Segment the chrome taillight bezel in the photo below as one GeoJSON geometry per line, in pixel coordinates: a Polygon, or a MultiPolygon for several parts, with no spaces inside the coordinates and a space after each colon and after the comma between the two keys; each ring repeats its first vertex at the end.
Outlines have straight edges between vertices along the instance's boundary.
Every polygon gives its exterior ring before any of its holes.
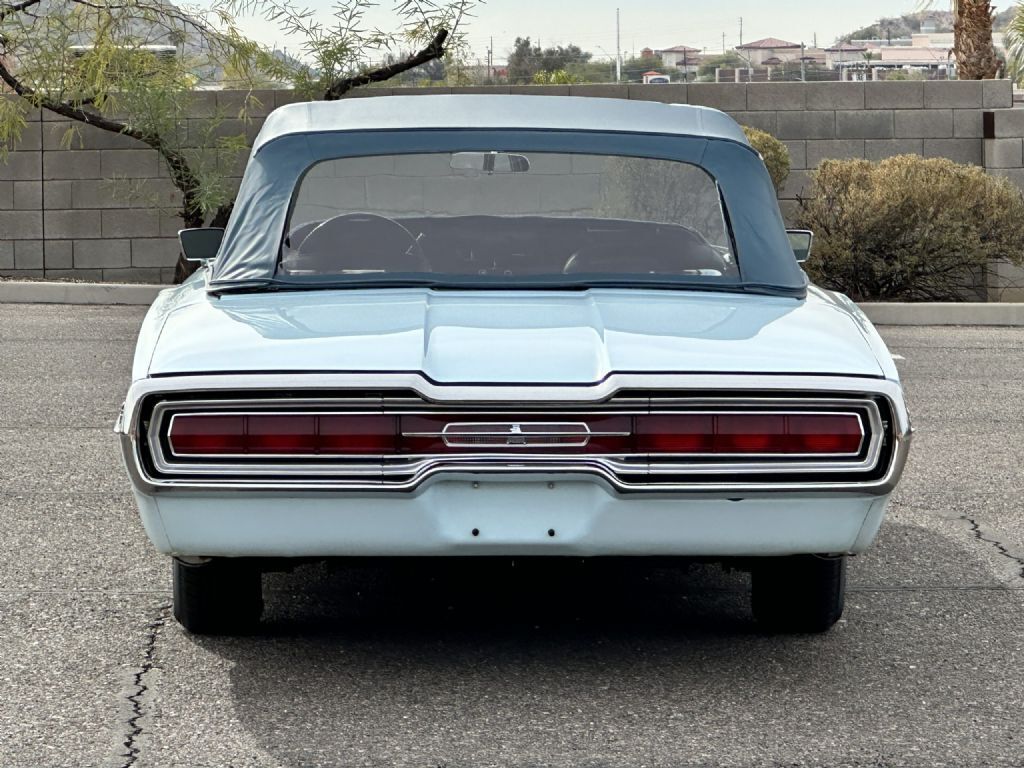
{"type": "Polygon", "coordinates": [[[613,399],[601,404],[530,403],[452,406],[429,404],[417,398],[390,398],[388,402],[348,400],[342,398],[258,397],[162,399],[152,405],[145,440],[154,474],[161,479],[201,483],[263,481],[278,483],[318,483],[340,487],[368,484],[410,489],[428,475],[465,470],[538,471],[598,470],[623,486],[663,485],[673,478],[689,479],[825,477],[866,475],[878,468],[887,436],[878,402],[871,398],[843,397],[670,397],[641,406],[635,399],[613,399]],[[704,412],[758,414],[855,413],[862,421],[864,438],[857,454],[799,456],[792,454],[723,455],[667,454],[571,454],[539,450],[508,450],[507,446],[463,454],[430,454],[334,456],[297,455],[193,456],[184,461],[168,450],[166,431],[174,416],[184,413],[328,414],[431,415],[444,414],[454,419],[471,416],[492,418],[501,422],[521,417],[550,417],[567,424],[573,418],[662,413],[700,413],[704,412]]]}

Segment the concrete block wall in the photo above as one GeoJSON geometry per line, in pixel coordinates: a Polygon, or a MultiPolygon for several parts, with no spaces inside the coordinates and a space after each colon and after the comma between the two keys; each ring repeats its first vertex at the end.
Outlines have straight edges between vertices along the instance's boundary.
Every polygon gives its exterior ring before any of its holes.
{"type": "MultiPolygon", "coordinates": [[[[792,212],[798,196],[806,191],[810,171],[825,158],[864,158],[872,160],[905,153],[944,157],[988,167],[1024,187],[1024,110],[1013,110],[1011,83],[1004,81],[852,82],[718,84],[511,86],[452,88],[375,88],[352,91],[353,98],[398,94],[461,93],[504,93],[638,99],[709,106],[728,112],[741,123],[766,130],[787,143],[792,159],[792,174],[780,196],[784,214],[792,212]]],[[[181,201],[156,153],[128,138],[80,125],[69,148],[65,140],[70,123],[47,112],[33,112],[21,143],[0,167],[0,276],[143,282],[170,282],[177,253],[176,233],[182,222],[173,215],[181,201]]],[[[200,93],[181,123],[186,135],[198,135],[204,117],[222,116],[218,134],[254,136],[271,109],[296,100],[292,92],[257,92],[247,120],[237,119],[245,94],[226,91],[200,93]]],[[[245,164],[242,156],[229,169],[229,184],[237,185],[245,164]]]]}

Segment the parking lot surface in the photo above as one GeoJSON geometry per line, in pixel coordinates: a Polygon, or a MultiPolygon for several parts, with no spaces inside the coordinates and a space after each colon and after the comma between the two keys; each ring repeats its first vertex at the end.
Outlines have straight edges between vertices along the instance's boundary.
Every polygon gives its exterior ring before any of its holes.
{"type": "Polygon", "coordinates": [[[265,577],[267,609],[261,634],[234,639],[187,636],[170,617],[170,562],[152,551],[137,519],[110,427],[125,390],[142,309],[0,304],[0,766],[848,766],[1024,765],[1024,474],[1024,329],[888,328],[881,331],[899,360],[917,432],[908,470],[877,544],[852,562],[846,614],[825,636],[770,637],[759,634],[749,618],[748,577],[705,565],[685,571],[641,565],[367,567],[339,570],[313,565],[265,577]]]}

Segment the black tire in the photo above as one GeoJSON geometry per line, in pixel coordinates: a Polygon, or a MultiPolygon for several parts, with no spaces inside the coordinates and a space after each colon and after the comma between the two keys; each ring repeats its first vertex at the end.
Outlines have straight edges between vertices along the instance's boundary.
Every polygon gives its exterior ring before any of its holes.
{"type": "Polygon", "coordinates": [[[847,557],[843,556],[832,557],[808,555],[786,557],[762,558],[752,567],[752,607],[754,616],[759,625],[769,632],[786,633],[820,633],[829,630],[842,616],[845,598],[847,557]]]}
{"type": "Polygon", "coordinates": [[[189,564],[175,558],[173,562],[173,609],[176,620],[189,632],[195,634],[241,634],[254,630],[263,611],[261,571],[250,561],[221,558],[198,564],[189,564]]]}

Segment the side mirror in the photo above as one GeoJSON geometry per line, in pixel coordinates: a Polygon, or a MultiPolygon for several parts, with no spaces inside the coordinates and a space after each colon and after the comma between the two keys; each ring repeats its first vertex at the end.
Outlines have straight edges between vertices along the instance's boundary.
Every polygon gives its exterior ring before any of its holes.
{"type": "Polygon", "coordinates": [[[787,230],[790,244],[797,262],[802,263],[806,262],[810,255],[813,242],[813,232],[809,230],[787,230]]]}
{"type": "Polygon", "coordinates": [[[187,261],[198,262],[204,262],[215,258],[220,246],[224,232],[223,228],[206,227],[186,229],[179,231],[178,236],[182,251],[187,261]]]}

